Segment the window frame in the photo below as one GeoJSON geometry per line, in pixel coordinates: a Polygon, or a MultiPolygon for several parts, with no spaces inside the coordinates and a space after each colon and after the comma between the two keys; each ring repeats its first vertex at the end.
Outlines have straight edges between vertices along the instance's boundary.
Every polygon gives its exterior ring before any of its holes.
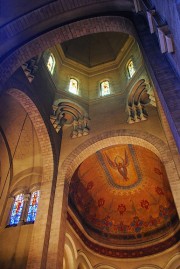
{"type": "Polygon", "coordinates": [[[5,227],[13,227],[17,226],[21,224],[25,225],[28,224],[33,224],[35,221],[37,216],[37,212],[39,204],[40,198],[40,188],[38,187],[36,188],[30,189],[29,192],[20,190],[13,194],[10,198],[13,198],[7,223],[7,226],[5,227]],[[23,195],[23,204],[21,212],[21,214],[17,223],[13,224],[11,224],[11,221],[13,209],[16,201],[16,197],[20,196],[18,195],[23,195]],[[34,192],[39,192],[38,198],[36,211],[34,220],[30,221],[27,221],[28,217],[28,215],[31,203],[32,196],[34,192]]]}
{"type": "Polygon", "coordinates": [[[36,219],[38,207],[39,206],[40,194],[40,189],[35,190],[31,191],[30,196],[30,197],[26,210],[28,211],[26,211],[27,213],[25,217],[25,223],[27,224],[34,223],[36,219]],[[35,216],[34,220],[32,220],[28,221],[28,217],[30,208],[32,206],[31,203],[33,194],[35,193],[38,192],[37,205],[36,209],[35,216]]]}
{"type": "Polygon", "coordinates": [[[48,57],[48,59],[46,65],[47,68],[51,75],[55,74],[54,73],[55,65],[56,65],[56,61],[54,56],[52,52],[51,52],[48,57]],[[52,66],[49,67],[49,61],[51,57],[52,59],[52,66]]]}
{"type": "Polygon", "coordinates": [[[13,196],[13,201],[11,205],[10,212],[8,220],[8,225],[6,226],[10,227],[17,226],[20,222],[21,221],[24,208],[24,201],[25,203],[24,196],[24,192],[18,192],[17,194],[13,196]],[[13,216],[11,215],[13,214],[14,206],[16,202],[17,197],[21,195],[23,195],[23,203],[21,211],[18,222],[13,224],[11,224],[11,220],[13,216]]]}
{"type": "Polygon", "coordinates": [[[136,72],[134,61],[132,56],[128,61],[126,65],[126,69],[128,76],[129,79],[131,79],[134,75],[136,72]],[[133,71],[134,71],[132,75],[131,72],[129,70],[129,66],[132,61],[133,67],[133,71]]]}
{"type": "Polygon", "coordinates": [[[110,95],[111,94],[111,90],[110,83],[109,79],[105,79],[101,81],[100,84],[100,93],[101,97],[105,97],[110,95]],[[109,92],[105,94],[103,94],[103,88],[102,84],[108,82],[108,86],[109,92]]]}
{"type": "Polygon", "coordinates": [[[78,79],[77,79],[74,77],[70,77],[69,82],[68,92],[75,95],[79,95],[79,83],[78,79]],[[77,89],[76,93],[70,90],[71,82],[72,80],[76,81],[77,85],[77,89]]]}

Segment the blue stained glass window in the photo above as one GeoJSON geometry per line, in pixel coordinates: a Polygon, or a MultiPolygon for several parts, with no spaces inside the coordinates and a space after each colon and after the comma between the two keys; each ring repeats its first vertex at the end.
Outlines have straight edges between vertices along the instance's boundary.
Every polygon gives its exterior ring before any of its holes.
{"type": "Polygon", "coordinates": [[[40,193],[39,189],[38,191],[36,191],[32,193],[30,202],[28,212],[26,221],[29,222],[34,222],[36,218],[37,211],[39,199],[40,193]]]}
{"type": "Polygon", "coordinates": [[[10,219],[9,225],[15,225],[19,223],[21,217],[24,201],[24,194],[20,194],[16,196],[15,199],[12,209],[10,219]]]}

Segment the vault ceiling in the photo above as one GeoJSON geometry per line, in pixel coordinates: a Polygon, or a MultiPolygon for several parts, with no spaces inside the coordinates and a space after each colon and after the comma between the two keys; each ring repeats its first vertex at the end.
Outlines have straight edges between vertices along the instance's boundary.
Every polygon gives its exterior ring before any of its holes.
{"type": "Polygon", "coordinates": [[[101,33],[88,35],[68,41],[61,44],[61,46],[66,57],[83,65],[90,68],[90,67],[94,67],[105,63],[114,61],[125,44],[128,39],[129,35],[128,35],[124,33],[116,33],[112,32],[110,33],[101,33]]]}
{"type": "Polygon", "coordinates": [[[171,192],[169,187],[167,177],[163,165],[157,156],[149,150],[140,146],[130,145],[119,145],[100,150],[85,160],[78,168],[74,174],[71,181],[69,199],[70,207],[79,219],[87,233],[93,237],[109,244],[130,246],[135,244],[144,243],[148,244],[158,240],[171,232],[178,219],[171,192]]]}

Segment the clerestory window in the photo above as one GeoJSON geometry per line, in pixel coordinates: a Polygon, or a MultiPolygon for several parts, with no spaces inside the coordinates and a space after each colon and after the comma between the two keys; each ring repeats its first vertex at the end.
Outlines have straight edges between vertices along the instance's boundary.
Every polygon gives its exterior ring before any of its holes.
{"type": "Polygon", "coordinates": [[[70,79],[69,88],[69,92],[73,93],[74,94],[78,95],[78,81],[76,79],[72,78],[70,79]]]}
{"type": "Polygon", "coordinates": [[[132,59],[130,59],[127,65],[127,70],[129,79],[130,78],[132,78],[133,74],[134,76],[135,70],[134,63],[132,59]]]}
{"type": "Polygon", "coordinates": [[[55,59],[54,55],[51,53],[49,56],[47,63],[47,67],[49,71],[51,74],[52,75],[53,75],[56,62],[55,59]]]}
{"type": "Polygon", "coordinates": [[[101,95],[104,96],[111,94],[110,93],[110,85],[108,80],[104,80],[106,81],[101,82],[100,86],[101,90],[101,95]]]}

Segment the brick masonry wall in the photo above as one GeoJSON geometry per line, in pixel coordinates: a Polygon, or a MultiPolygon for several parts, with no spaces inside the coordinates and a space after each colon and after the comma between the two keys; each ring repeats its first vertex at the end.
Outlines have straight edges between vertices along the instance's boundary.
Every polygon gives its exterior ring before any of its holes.
{"type": "Polygon", "coordinates": [[[2,61],[0,65],[0,80],[2,84],[13,74],[15,70],[25,62],[34,56],[38,55],[38,54],[56,44],[75,38],[89,34],[103,32],[107,32],[112,31],[123,32],[135,36],[136,34],[133,27],[131,21],[125,18],[121,17],[95,17],[97,18],[86,19],[82,21],[78,21],[58,28],[41,35],[38,37],[28,42],[16,50],[2,61]]]}
{"type": "Polygon", "coordinates": [[[152,151],[160,158],[164,165],[166,169],[167,175],[169,179],[172,192],[174,197],[177,210],[180,216],[180,200],[178,197],[178,193],[180,190],[180,184],[178,175],[176,170],[175,165],[168,147],[163,141],[156,137],[150,134],[143,131],[134,130],[130,130],[120,129],[122,130],[111,131],[107,131],[88,139],[83,143],[77,146],[64,161],[59,168],[58,179],[56,187],[55,201],[54,205],[53,214],[53,218],[51,232],[51,237],[50,241],[51,245],[49,249],[48,256],[47,267],[48,269],[55,268],[62,269],[63,254],[61,250],[64,248],[65,233],[66,225],[66,218],[68,207],[68,198],[69,186],[71,178],[76,168],[88,157],[92,154],[101,149],[107,147],[114,145],[121,144],[134,144],[142,146],[152,151]],[[61,214],[60,218],[57,218],[57,214],[61,211],[61,214]]]}
{"type": "MultiPolygon", "coordinates": [[[[127,33],[135,37],[137,36],[133,26],[130,20],[122,17],[97,17],[95,18],[87,19],[66,25],[46,33],[36,38],[18,49],[7,57],[0,65],[0,80],[2,84],[6,81],[19,66],[29,59],[45,50],[49,47],[67,40],[88,34],[102,32],[115,31],[127,33]]],[[[180,109],[179,104],[180,97],[179,80],[173,71],[165,56],[161,54],[156,39],[150,35],[148,28],[143,19],[137,16],[134,21],[142,43],[146,56],[147,56],[153,70],[154,75],[153,79],[158,92],[159,97],[161,101],[175,139],[175,140],[180,150],[180,122],[178,114],[180,109]]]]}
{"type": "Polygon", "coordinates": [[[7,92],[19,102],[24,108],[28,114],[33,124],[37,134],[41,149],[42,158],[43,162],[43,175],[41,187],[41,197],[38,209],[39,213],[35,222],[34,225],[30,247],[28,263],[31,268],[40,268],[41,264],[46,262],[46,257],[48,245],[43,242],[48,241],[50,230],[51,216],[53,201],[53,195],[54,191],[53,189],[54,167],[54,163],[52,149],[48,133],[43,120],[38,110],[34,104],[29,97],[22,92],[16,89],[12,89],[7,92]],[[32,259],[35,266],[36,267],[32,267],[32,259]]]}
{"type": "Polygon", "coordinates": [[[165,57],[165,55],[160,52],[158,41],[155,36],[150,34],[148,27],[143,17],[139,16],[134,16],[134,22],[139,36],[141,48],[147,65],[153,82],[155,86],[158,96],[168,121],[179,151],[180,151],[180,91],[180,81],[178,77],[175,73],[172,67],[165,57]]]}
{"type": "MultiPolygon", "coordinates": [[[[71,153],[71,154],[65,161],[59,170],[53,214],[53,219],[50,234],[50,220],[52,212],[52,206],[53,200],[50,199],[51,192],[54,191],[55,185],[52,187],[53,172],[52,149],[49,140],[48,133],[39,114],[37,109],[29,98],[19,91],[12,90],[8,93],[17,98],[28,112],[37,132],[40,140],[44,163],[44,176],[42,188],[42,195],[44,202],[44,207],[40,207],[40,214],[34,228],[33,235],[28,264],[28,268],[45,268],[46,258],[47,251],[54,254],[48,257],[47,268],[56,268],[53,264],[60,267],[57,262],[63,257],[58,257],[59,252],[63,255],[62,251],[67,205],[68,188],[71,176],[76,167],[86,158],[91,154],[100,148],[119,143],[127,142],[136,143],[147,147],[159,154],[165,166],[168,175],[178,211],[180,213],[180,203],[177,194],[177,189],[179,193],[179,184],[173,184],[178,182],[178,178],[176,172],[169,150],[163,142],[148,134],[131,130],[122,130],[105,132],[88,140],[71,153]],[[57,212],[61,215],[57,220],[56,215],[57,212]],[[49,251],[48,248],[48,242],[50,242],[49,251]]],[[[134,36],[136,35],[131,22],[126,19],[119,17],[99,17],[85,20],[66,25],[46,33],[30,41],[9,55],[0,65],[0,80],[3,85],[7,80],[20,65],[29,59],[57,43],[87,34],[105,31],[112,31],[125,32],[134,36]]],[[[146,30],[142,29],[138,23],[136,25],[142,38],[141,41],[145,50],[146,54],[149,54],[149,60],[151,67],[154,66],[156,85],[158,89],[158,94],[171,126],[176,142],[179,141],[178,124],[178,103],[179,97],[177,89],[179,82],[166,61],[165,57],[159,55],[159,49],[157,52],[157,42],[147,34],[146,30]],[[176,101],[177,108],[175,111],[172,99],[176,101]],[[161,91],[161,82],[163,87],[169,87],[161,91]],[[171,72],[167,80],[163,81],[169,73],[171,72]],[[165,65],[163,71],[161,71],[162,64],[165,65]]]]}

